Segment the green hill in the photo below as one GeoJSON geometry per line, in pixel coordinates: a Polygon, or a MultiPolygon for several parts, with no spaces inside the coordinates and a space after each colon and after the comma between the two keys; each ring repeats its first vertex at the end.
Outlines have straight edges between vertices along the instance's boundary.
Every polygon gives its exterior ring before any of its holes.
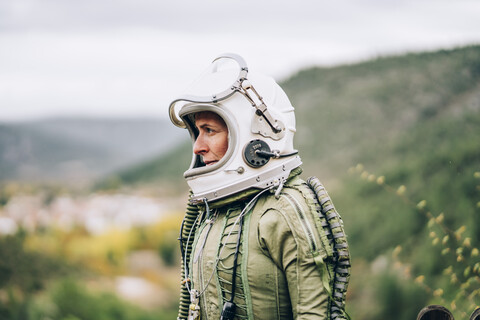
{"type": "Polygon", "coordinates": [[[0,123],[0,182],[7,180],[37,182],[54,181],[71,185],[88,184],[94,179],[147,158],[155,157],[168,151],[178,141],[182,141],[181,133],[163,119],[126,119],[53,118],[41,120],[7,123],[0,123]],[[168,135],[171,139],[159,139],[168,135]]]}
{"type": "Polygon", "coordinates": [[[302,71],[283,84],[297,110],[298,131],[297,144],[302,153],[307,173],[317,175],[332,187],[331,194],[344,218],[354,259],[361,266],[353,269],[351,295],[355,318],[414,319],[417,311],[427,303],[437,303],[449,306],[453,303],[468,313],[477,298],[461,297],[471,291],[459,289],[470,281],[478,282],[478,267],[473,278],[470,272],[479,261],[477,257],[459,258],[458,252],[465,250],[470,256],[471,248],[462,248],[463,239],[470,238],[472,248],[480,245],[480,217],[476,204],[480,198],[474,174],[480,170],[480,47],[474,46],[452,50],[382,58],[358,64],[325,69],[319,68],[302,71]],[[395,247],[402,248],[401,268],[391,254],[395,247]],[[457,279],[453,284],[443,272],[451,266],[457,279]],[[469,226],[457,242],[455,232],[462,226],[469,226]],[[425,284],[413,286],[413,279],[425,275],[425,284]],[[443,212],[446,220],[441,224],[430,221],[443,212]],[[363,163],[352,175],[344,175],[348,168],[363,163]],[[398,196],[394,191],[401,185],[407,186],[405,193],[398,196]],[[414,204],[426,199],[427,205],[420,210],[414,204]],[[445,294],[433,297],[433,292],[440,287],[445,294]],[[431,245],[435,238],[444,239],[441,244],[431,245]],[[365,296],[372,300],[364,304],[365,296]],[[361,173],[367,181],[359,179],[361,173]],[[370,265],[362,268],[362,263],[370,265]]]}
{"type": "MultiPolygon", "coordinates": [[[[478,46],[456,50],[383,58],[355,65],[325,69],[319,68],[303,71],[282,84],[297,110],[298,133],[297,142],[308,167],[318,171],[322,166],[316,165],[318,160],[328,165],[328,171],[332,170],[330,165],[335,164],[335,168],[344,167],[360,161],[378,165],[395,159],[388,156],[392,146],[405,138],[412,129],[433,123],[447,117],[454,122],[465,114],[478,112],[478,81],[480,74],[480,52],[478,46]]],[[[330,176],[328,172],[323,173],[330,176]]]]}
{"type": "MultiPolygon", "coordinates": [[[[313,68],[301,71],[281,84],[296,108],[297,122],[296,145],[304,162],[305,176],[315,175],[324,182],[344,219],[349,236],[354,266],[351,286],[349,291],[350,311],[354,319],[414,319],[419,310],[429,302],[459,307],[453,312],[463,317],[480,299],[479,283],[480,261],[474,249],[480,246],[479,178],[480,162],[480,45],[454,49],[379,58],[361,63],[328,68],[313,68]]],[[[159,181],[181,184],[181,176],[191,158],[189,146],[183,146],[173,153],[118,174],[118,181],[130,184],[159,181]]]]}

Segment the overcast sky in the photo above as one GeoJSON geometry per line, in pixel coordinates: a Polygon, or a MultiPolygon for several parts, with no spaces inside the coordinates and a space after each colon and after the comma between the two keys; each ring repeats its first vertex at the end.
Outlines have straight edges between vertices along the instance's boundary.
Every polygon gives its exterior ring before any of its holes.
{"type": "Polygon", "coordinates": [[[282,80],[301,68],[316,65],[328,66],[360,61],[378,56],[459,46],[480,43],[480,0],[428,0],[402,1],[388,0],[288,1],[268,0],[195,0],[189,1],[127,0],[0,0],[0,121],[35,119],[52,116],[131,116],[166,117],[168,103],[219,54],[225,52],[236,52],[244,57],[250,68],[282,80]]]}

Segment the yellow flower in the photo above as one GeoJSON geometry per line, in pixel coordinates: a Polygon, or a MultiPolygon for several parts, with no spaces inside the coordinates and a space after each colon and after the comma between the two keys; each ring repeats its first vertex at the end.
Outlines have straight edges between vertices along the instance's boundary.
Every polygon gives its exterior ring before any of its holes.
{"type": "Polygon", "coordinates": [[[397,194],[399,195],[403,195],[405,193],[406,189],[407,188],[403,185],[401,185],[397,190],[397,194]]]}
{"type": "Polygon", "coordinates": [[[385,183],[385,177],[383,176],[381,176],[377,178],[377,184],[382,185],[385,183]]]}
{"type": "Polygon", "coordinates": [[[466,226],[464,225],[460,227],[457,231],[457,232],[462,233],[466,230],[466,226]]]}
{"type": "Polygon", "coordinates": [[[448,267],[445,269],[444,269],[443,273],[446,275],[448,275],[452,273],[453,269],[453,268],[454,267],[450,266],[448,267]]]}
{"type": "Polygon", "coordinates": [[[464,272],[464,276],[467,277],[470,275],[471,267],[469,266],[465,268],[464,272]]]}
{"type": "Polygon", "coordinates": [[[463,247],[464,246],[468,248],[471,247],[471,238],[467,237],[467,239],[466,237],[463,243],[463,247]]]}
{"type": "Polygon", "coordinates": [[[397,245],[393,251],[392,255],[395,257],[397,257],[400,253],[402,250],[402,248],[399,244],[398,247],[397,245]]]}
{"type": "Polygon", "coordinates": [[[444,245],[448,242],[449,238],[449,235],[445,235],[442,240],[442,244],[444,244],[444,245]]]}
{"type": "Polygon", "coordinates": [[[425,207],[427,203],[426,200],[424,200],[420,201],[417,205],[417,208],[420,209],[426,208],[425,207]]]}
{"type": "Polygon", "coordinates": [[[473,268],[473,272],[477,273],[478,272],[480,271],[480,263],[476,263],[473,268]]]}
{"type": "Polygon", "coordinates": [[[455,232],[457,236],[458,237],[466,231],[466,226],[464,225],[462,226],[458,229],[455,232]]]}
{"type": "Polygon", "coordinates": [[[471,252],[471,256],[474,257],[478,256],[479,254],[479,249],[477,248],[473,248],[471,252]]]}
{"type": "Polygon", "coordinates": [[[469,289],[467,288],[471,285],[467,282],[462,284],[461,283],[460,288],[463,290],[469,289]]]}
{"type": "Polygon", "coordinates": [[[436,297],[440,297],[442,296],[444,292],[443,289],[439,288],[439,289],[434,290],[433,295],[436,297]]]}
{"type": "Polygon", "coordinates": [[[436,217],[436,222],[438,223],[442,223],[444,220],[444,213],[440,213],[439,216],[436,217]]]}
{"type": "Polygon", "coordinates": [[[457,278],[456,274],[452,274],[451,277],[451,283],[455,284],[456,283],[458,282],[458,278],[457,278]]]}
{"type": "Polygon", "coordinates": [[[417,277],[416,277],[414,281],[416,282],[414,283],[421,284],[424,282],[425,278],[425,276],[421,275],[417,277]]]}
{"type": "Polygon", "coordinates": [[[450,307],[451,305],[451,308],[454,312],[457,308],[456,303],[455,301],[452,301],[450,307]]]}

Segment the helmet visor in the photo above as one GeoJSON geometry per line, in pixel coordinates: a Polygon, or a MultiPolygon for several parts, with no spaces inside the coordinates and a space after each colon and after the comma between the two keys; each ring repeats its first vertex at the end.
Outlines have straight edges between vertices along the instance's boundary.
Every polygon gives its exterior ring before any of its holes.
{"type": "Polygon", "coordinates": [[[236,127],[234,123],[233,117],[230,112],[212,104],[194,104],[192,103],[182,108],[179,115],[191,135],[193,146],[193,158],[189,170],[183,175],[187,177],[195,176],[213,171],[222,167],[232,156],[237,140],[236,127]]]}

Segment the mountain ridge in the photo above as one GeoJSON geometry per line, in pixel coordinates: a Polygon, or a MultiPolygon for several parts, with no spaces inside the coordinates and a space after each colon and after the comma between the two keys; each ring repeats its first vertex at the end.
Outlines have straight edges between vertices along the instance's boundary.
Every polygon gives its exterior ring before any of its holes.
{"type": "Polygon", "coordinates": [[[104,175],[134,164],[139,161],[165,153],[183,138],[168,120],[162,119],[140,118],[86,118],[57,117],[19,122],[0,122],[0,180],[39,181],[54,181],[67,184],[81,182],[87,184],[104,175]]]}

